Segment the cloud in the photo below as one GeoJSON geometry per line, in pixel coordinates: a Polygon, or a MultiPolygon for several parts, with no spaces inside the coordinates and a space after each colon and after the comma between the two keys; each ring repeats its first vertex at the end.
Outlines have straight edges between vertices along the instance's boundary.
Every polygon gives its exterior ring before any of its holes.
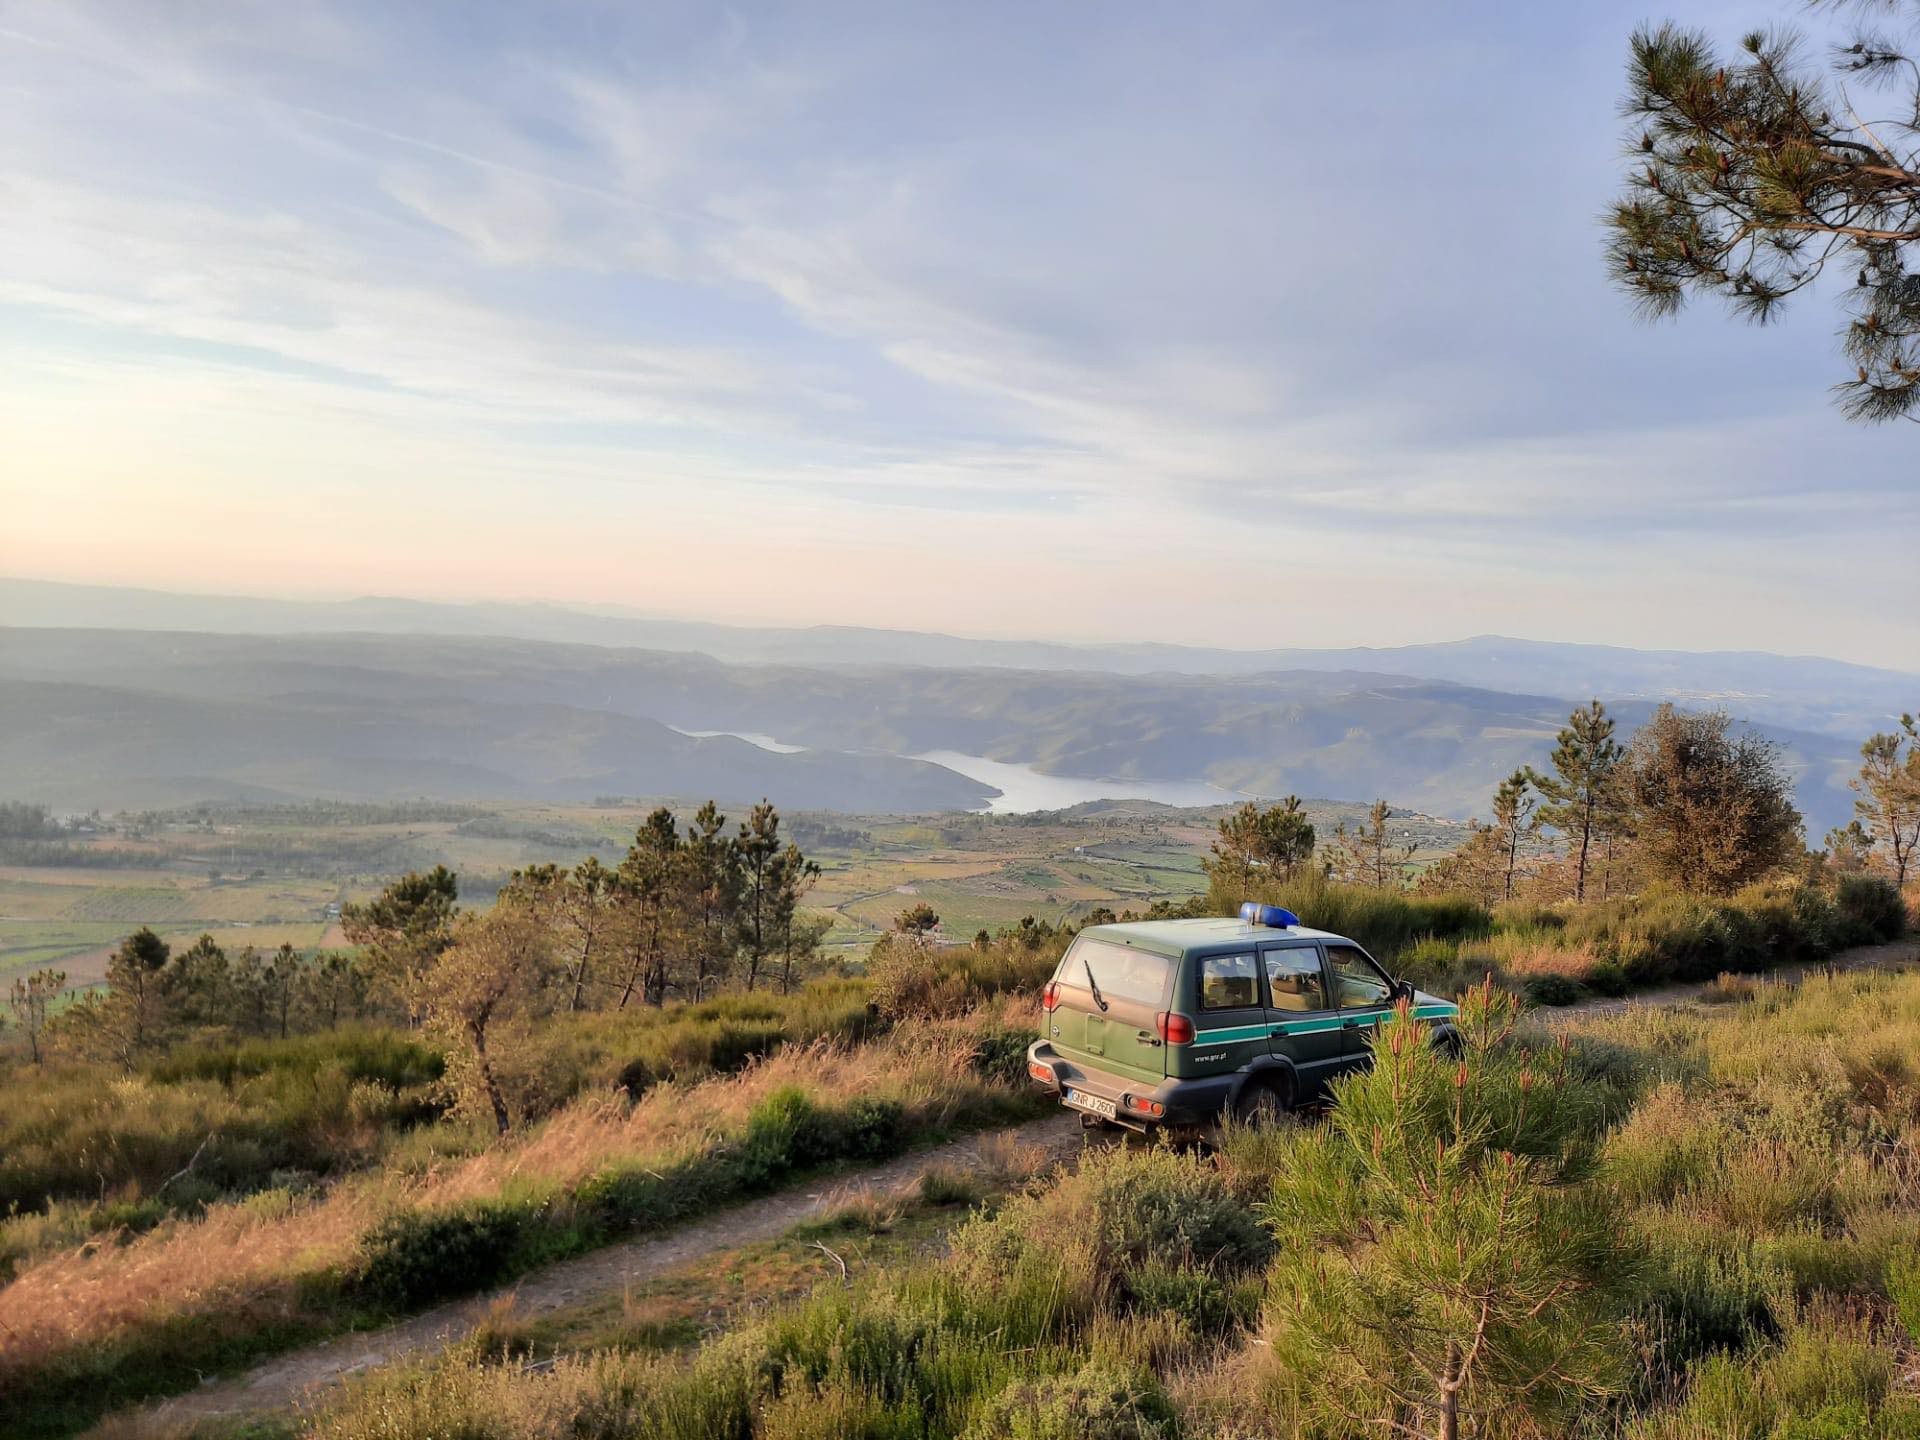
{"type": "MultiPolygon", "coordinates": [[[[359,6],[171,8],[81,5],[0,13],[0,121],[19,142],[0,158],[0,301],[15,319],[0,361],[48,415],[11,424],[50,474],[133,473],[143,445],[171,496],[148,522],[194,546],[195,510],[329,474],[374,476],[389,505],[422,517],[463,496],[476,591],[536,532],[511,517],[570,488],[564,515],[658,538],[655,563],[692,572],[725,564],[745,529],[778,525],[791,555],[769,550],[768,587],[885,551],[890,592],[814,618],[886,622],[899,606],[938,626],[1042,614],[1053,629],[1199,639],[1226,625],[1250,638],[1400,640],[1420,625],[1503,630],[1579,578],[1584,637],[1824,647],[1920,660],[1906,622],[1918,583],[1897,552],[1918,524],[1904,435],[1848,428],[1826,407],[1832,316],[1810,302],[1780,331],[1751,332],[1706,315],[1658,331],[1636,325],[1602,283],[1593,216],[1613,188],[1619,24],[1511,3],[1449,14],[1393,3],[1360,34],[1352,16],[1287,17],[1253,4],[1194,14],[1112,6],[1096,27],[1031,9],[580,7],[543,16],[482,4],[448,15],[359,6]],[[1206,567],[1235,567],[1252,548],[1287,559],[1294,590],[1258,584],[1225,616],[1206,567]],[[953,594],[952,575],[971,566],[1061,602],[953,594]],[[1192,578],[1184,593],[1143,601],[1128,568],[1163,564],[1192,578]],[[1708,579],[1739,604],[1709,615],[1694,597],[1708,579]],[[124,435],[89,434],[85,411],[119,416],[124,435]]],[[[79,564],[88,517],[41,504],[37,535],[79,564]]]]}

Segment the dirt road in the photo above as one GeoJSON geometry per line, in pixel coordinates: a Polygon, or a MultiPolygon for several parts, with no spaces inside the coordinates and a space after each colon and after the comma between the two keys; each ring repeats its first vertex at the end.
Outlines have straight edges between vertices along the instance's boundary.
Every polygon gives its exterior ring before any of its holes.
{"type": "MultiPolygon", "coordinates": [[[[985,1146],[1016,1142],[1041,1148],[1053,1160],[1068,1160],[1081,1150],[1083,1132],[1077,1119],[1063,1111],[1008,1131],[991,1132],[900,1158],[879,1167],[835,1177],[815,1187],[777,1194],[721,1211],[710,1218],[660,1236],[613,1245],[561,1263],[492,1293],[439,1307],[380,1330],[346,1335],[273,1359],[236,1378],[209,1382],[194,1391],[141,1408],[138,1433],[161,1435],[202,1422],[288,1409],[314,1392],[409,1354],[440,1349],[470,1333],[495,1301],[512,1294],[519,1314],[533,1316],[627,1288],[706,1255],[776,1237],[797,1223],[827,1214],[863,1192],[885,1193],[914,1186],[923,1172],[935,1166],[964,1169],[982,1161],[985,1146]]],[[[115,1419],[116,1433],[124,1434],[125,1419],[115,1419]]]]}

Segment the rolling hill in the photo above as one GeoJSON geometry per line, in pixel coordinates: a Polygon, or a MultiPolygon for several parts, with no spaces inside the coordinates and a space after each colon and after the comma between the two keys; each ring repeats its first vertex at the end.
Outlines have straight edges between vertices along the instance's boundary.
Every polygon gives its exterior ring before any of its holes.
{"type": "MultiPolygon", "coordinates": [[[[774,799],[789,806],[860,811],[966,808],[983,802],[988,788],[908,757],[939,749],[1028,764],[1055,775],[1206,781],[1240,792],[1363,800],[1378,796],[1440,816],[1480,814],[1495,783],[1520,763],[1542,764],[1571,700],[1375,672],[1298,670],[1248,675],[1120,674],[999,668],[727,664],[704,655],[502,638],[368,634],[272,636],[25,628],[0,631],[2,789],[33,799],[206,779],[294,794],[588,797],[605,792],[774,799]],[[807,750],[778,755],[726,737],[695,741],[687,730],[765,734],[807,750]]],[[[1847,815],[1857,742],[1768,724],[1764,730],[1785,747],[1814,836],[1847,815]]],[[[1617,704],[1625,729],[1646,717],[1651,701],[1617,704]]]]}

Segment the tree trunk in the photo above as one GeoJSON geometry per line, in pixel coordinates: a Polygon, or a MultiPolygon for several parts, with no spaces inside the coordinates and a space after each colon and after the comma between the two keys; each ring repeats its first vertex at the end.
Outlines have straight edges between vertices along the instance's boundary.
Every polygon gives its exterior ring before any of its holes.
{"type": "Polygon", "coordinates": [[[1459,1440],[1459,1402],[1461,1354],[1458,1342],[1451,1339],[1448,1343],[1446,1364],[1441,1388],[1439,1426],[1436,1440],[1459,1440]]]}
{"type": "Polygon", "coordinates": [[[474,1023],[470,1028],[477,1064],[477,1071],[495,1117],[498,1133],[503,1136],[510,1131],[510,1116],[487,1053],[484,1023],[474,1023]]]}
{"type": "Polygon", "coordinates": [[[1589,820],[1583,822],[1576,874],[1576,903],[1583,903],[1592,826],[1589,820]]]}

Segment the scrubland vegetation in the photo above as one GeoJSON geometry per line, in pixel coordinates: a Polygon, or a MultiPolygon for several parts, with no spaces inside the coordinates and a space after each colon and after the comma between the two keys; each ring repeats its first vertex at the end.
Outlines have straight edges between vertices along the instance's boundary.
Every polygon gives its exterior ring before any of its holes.
{"type": "MultiPolygon", "coordinates": [[[[509,1435],[697,1424],[725,1434],[1058,1435],[1528,1433],[1576,1423],[1678,1435],[1710,1393],[1769,1416],[1804,1402],[1808,1355],[1842,1355],[1858,1386],[1826,1397],[1879,1422],[1904,1402],[1877,1379],[1912,1280],[1891,1237],[1909,1222],[1915,992],[1907,982],[1821,977],[1797,1000],[1745,975],[1900,936],[1909,920],[1885,832],[1909,823],[1907,750],[1863,771],[1862,825],[1806,853],[1769,753],[1670,711],[1624,748],[1598,705],[1574,716],[1551,778],[1519,773],[1501,785],[1493,823],[1413,881],[1387,805],[1321,847],[1300,804],[1242,808],[1220,823],[1204,898],[1145,906],[1152,916],[1226,912],[1259,897],[1358,940],[1428,990],[1478,993],[1468,1067],[1443,1068],[1402,1032],[1373,1076],[1348,1081],[1324,1127],[1230,1137],[1218,1156],[1116,1154],[968,1220],[933,1273],[871,1276],[709,1347],[693,1360],[594,1355],[529,1378],[473,1358],[395,1379],[316,1424],[322,1433],[414,1435],[431,1415],[509,1435]],[[1592,1022],[1570,1048],[1515,1029],[1516,1006],[1713,977],[1724,1015],[1592,1022]],[[1791,1040],[1773,1072],[1763,1062],[1770,1028],[1791,1040]]],[[[687,827],[656,811],[620,865],[532,866],[510,875],[487,910],[463,910],[452,871],[410,873],[342,915],[354,951],[229,955],[212,939],[177,949],[142,929],[114,953],[106,986],[62,1009],[50,981],[20,978],[0,1135],[0,1384],[34,1434],[67,1434],[108,1410],[315,1336],[405,1313],[834,1166],[876,1160],[951,1130],[1008,1123],[1039,1108],[1022,1075],[1032,1000],[1073,932],[1033,918],[962,946],[943,942],[934,906],[916,899],[851,974],[818,956],[821,929],[800,903],[818,872],[763,805],[732,835],[710,805],[687,827]]]]}
{"type": "Polygon", "coordinates": [[[579,1436],[1016,1436],[1045,1440],[1298,1436],[1901,1437],[1920,1434],[1920,1395],[1912,1381],[1920,1299],[1920,975],[1860,974],[1754,987],[1751,997],[1712,1007],[1592,1017],[1555,1037],[1525,1022],[1497,989],[1470,998],[1463,1058],[1438,1056],[1409,1028],[1390,1034],[1374,1072],[1343,1081],[1329,1120],[1228,1135],[1217,1156],[1138,1146],[1102,1152],[962,1221],[939,1264],[863,1272],[686,1354],[671,1346],[585,1350],[535,1370],[478,1348],[378,1375],[300,1428],[326,1440],[579,1436]]]}
{"type": "Polygon", "coordinates": [[[1750,734],[1735,735],[1723,713],[1692,714],[1664,706],[1625,746],[1615,741],[1612,717],[1596,702],[1571,714],[1545,774],[1522,768],[1501,783],[1491,801],[1492,818],[1452,854],[1412,876],[1382,800],[1366,824],[1320,845],[1295,798],[1264,810],[1250,804],[1221,822],[1208,869],[1207,909],[1227,914],[1247,897],[1287,906],[1315,926],[1355,938],[1422,987],[1448,995],[1489,975],[1545,1005],[1828,958],[1839,950],[1894,939],[1907,928],[1909,856],[1920,832],[1920,755],[1911,726],[1867,740],[1856,785],[1858,819],[1816,852],[1805,849],[1785,773],[1772,746],[1750,734]]]}
{"type": "MultiPolygon", "coordinates": [[[[751,1062],[737,1075],[657,1084],[635,1101],[609,1092],[584,1096],[503,1142],[481,1127],[425,1126],[386,1137],[379,1165],[319,1186],[301,1177],[199,1207],[103,1245],[59,1248],[23,1265],[0,1294],[0,1388],[26,1407],[46,1433],[59,1433],[117,1401],[191,1385],[196,1375],[305,1338],[417,1308],[620,1236],[656,1228],[837,1162],[879,1159],[956,1129],[1003,1123],[1035,1113],[1033,1098],[985,1070],[982,1022],[908,1029],[863,1047],[821,1039],[751,1062]]],[[[61,1222],[57,1211],[15,1220],[23,1251],[61,1222]]]]}

